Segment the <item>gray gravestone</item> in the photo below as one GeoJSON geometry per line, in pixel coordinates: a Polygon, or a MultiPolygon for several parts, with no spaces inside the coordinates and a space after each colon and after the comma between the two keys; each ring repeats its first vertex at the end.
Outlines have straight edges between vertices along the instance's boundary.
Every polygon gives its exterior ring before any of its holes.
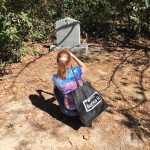
{"type": "Polygon", "coordinates": [[[57,44],[59,46],[79,46],[80,44],[80,22],[76,20],[69,18],[65,18],[56,22],[56,28],[57,44]]]}
{"type": "Polygon", "coordinates": [[[50,50],[52,51],[53,50],[69,50],[77,54],[86,54],[88,50],[88,45],[85,45],[81,44],[80,39],[80,22],[76,20],[72,19],[68,17],[66,18],[65,18],[56,22],[56,29],[57,43],[56,45],[54,44],[50,46],[50,50]]]}

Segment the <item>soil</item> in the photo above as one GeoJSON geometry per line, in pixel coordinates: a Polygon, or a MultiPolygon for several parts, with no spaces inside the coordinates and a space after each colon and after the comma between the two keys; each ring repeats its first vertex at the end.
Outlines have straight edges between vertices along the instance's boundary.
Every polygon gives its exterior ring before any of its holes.
{"type": "Polygon", "coordinates": [[[92,127],[83,127],[78,117],[67,117],[61,112],[58,104],[53,95],[53,84],[51,80],[51,75],[56,73],[57,66],[56,61],[57,51],[49,51],[50,42],[44,43],[28,43],[27,49],[35,49],[43,52],[43,57],[27,55],[23,57],[20,63],[15,63],[7,66],[6,71],[6,75],[0,77],[0,111],[0,146],[2,150],[70,150],[68,149],[77,150],[83,149],[88,150],[150,150],[150,104],[149,100],[150,94],[150,70],[149,66],[150,62],[150,41],[141,39],[135,41],[133,40],[127,42],[126,40],[118,36],[116,39],[110,42],[100,40],[95,43],[88,42],[89,48],[88,54],[80,55],[76,55],[84,61],[88,68],[87,72],[83,76],[83,81],[90,81],[93,86],[100,92],[104,100],[108,103],[109,107],[93,121],[92,127]]]}

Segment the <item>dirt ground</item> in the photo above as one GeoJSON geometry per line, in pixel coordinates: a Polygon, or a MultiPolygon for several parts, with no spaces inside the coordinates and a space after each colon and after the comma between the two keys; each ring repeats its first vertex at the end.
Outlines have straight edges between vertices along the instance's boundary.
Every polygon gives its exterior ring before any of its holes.
{"type": "Polygon", "coordinates": [[[0,131],[0,150],[71,150],[82,150],[80,149],[89,150],[150,150],[150,104],[149,100],[150,94],[150,70],[149,66],[150,62],[150,42],[142,40],[128,42],[123,39],[118,37],[113,41],[109,42],[103,41],[97,41],[97,43],[88,43],[89,47],[89,52],[85,55],[78,55],[86,64],[88,68],[88,72],[82,76],[85,81],[90,81],[95,88],[100,92],[103,98],[109,105],[107,109],[93,121],[93,127],[83,127],[78,117],[68,117],[61,113],[59,106],[53,95],[53,84],[51,80],[51,75],[55,73],[57,68],[56,59],[57,51],[49,52],[49,43],[30,43],[27,48],[31,49],[42,50],[44,55],[42,57],[27,55],[20,61],[22,62],[9,65],[6,70],[7,75],[0,77],[0,131]]]}

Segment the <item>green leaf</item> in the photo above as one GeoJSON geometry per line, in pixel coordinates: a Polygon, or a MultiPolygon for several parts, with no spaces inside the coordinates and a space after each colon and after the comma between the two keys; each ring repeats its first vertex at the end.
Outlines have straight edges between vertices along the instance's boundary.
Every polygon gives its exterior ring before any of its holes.
{"type": "Polygon", "coordinates": [[[147,8],[149,7],[149,3],[148,0],[145,0],[145,4],[147,8]]]}
{"type": "Polygon", "coordinates": [[[7,125],[7,128],[13,128],[14,125],[10,123],[11,124],[7,125]]]}
{"type": "Polygon", "coordinates": [[[4,28],[5,28],[7,24],[5,19],[2,23],[4,28]]]}

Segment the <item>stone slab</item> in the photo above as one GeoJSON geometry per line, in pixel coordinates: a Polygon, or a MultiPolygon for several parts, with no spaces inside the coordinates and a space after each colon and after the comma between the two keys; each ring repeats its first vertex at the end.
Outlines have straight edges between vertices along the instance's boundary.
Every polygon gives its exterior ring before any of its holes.
{"type": "Polygon", "coordinates": [[[63,19],[62,19],[56,22],[56,31],[57,41],[57,45],[62,46],[80,46],[81,42],[80,44],[80,22],[74,19],[68,17],[63,19]]]}
{"type": "Polygon", "coordinates": [[[75,54],[87,54],[88,52],[88,45],[82,45],[82,44],[79,46],[74,47],[76,46],[65,46],[51,45],[50,47],[50,51],[54,51],[65,50],[69,50],[75,54]]]}

